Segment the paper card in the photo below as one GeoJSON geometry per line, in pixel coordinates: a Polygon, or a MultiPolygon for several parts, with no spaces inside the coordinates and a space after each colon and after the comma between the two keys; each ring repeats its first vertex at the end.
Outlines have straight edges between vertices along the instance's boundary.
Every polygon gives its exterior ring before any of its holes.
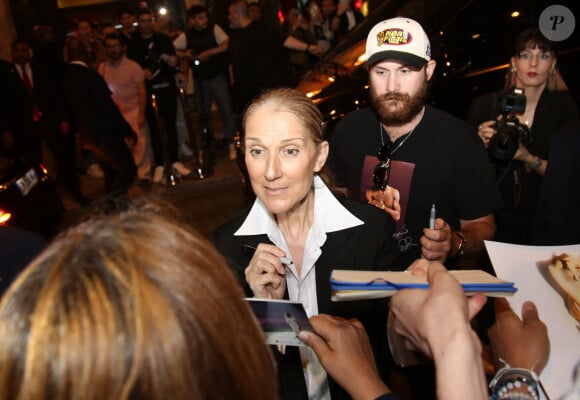
{"type": "Polygon", "coordinates": [[[521,317],[521,307],[524,302],[530,300],[536,304],[541,320],[547,325],[551,348],[547,366],[539,377],[551,399],[559,399],[572,385],[572,376],[573,368],[580,359],[580,324],[568,313],[565,296],[556,288],[547,271],[548,266],[553,256],[564,253],[580,255],[580,245],[564,246],[522,246],[496,242],[486,241],[485,245],[493,266],[498,277],[506,280],[513,281],[518,288],[518,293],[507,299],[513,310],[521,317]]]}
{"type": "Polygon", "coordinates": [[[275,345],[306,346],[297,336],[300,330],[313,331],[302,303],[284,300],[261,299],[255,298],[246,298],[258,320],[264,332],[267,344],[275,345]]]}

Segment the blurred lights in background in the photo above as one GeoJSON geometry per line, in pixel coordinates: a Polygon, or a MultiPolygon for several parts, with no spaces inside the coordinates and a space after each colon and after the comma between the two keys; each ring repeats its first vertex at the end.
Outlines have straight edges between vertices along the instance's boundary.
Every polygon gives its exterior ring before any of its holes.
{"type": "Polygon", "coordinates": [[[3,224],[4,224],[11,218],[11,214],[0,209],[0,225],[3,224]]]}
{"type": "Polygon", "coordinates": [[[319,94],[322,90],[321,89],[319,90],[312,91],[307,93],[306,96],[309,98],[311,98],[319,94]]]}
{"type": "Polygon", "coordinates": [[[516,18],[520,16],[520,12],[516,10],[512,12],[511,15],[512,18],[516,18]]]}

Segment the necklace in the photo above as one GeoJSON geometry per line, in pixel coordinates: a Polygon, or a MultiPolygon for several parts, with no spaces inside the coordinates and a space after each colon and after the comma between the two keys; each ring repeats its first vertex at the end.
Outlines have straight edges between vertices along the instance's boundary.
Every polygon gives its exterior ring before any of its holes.
{"type": "MultiPolygon", "coordinates": [[[[414,131],[413,127],[408,133],[404,135],[402,140],[398,143],[396,147],[389,151],[389,156],[393,155],[398,149],[402,147],[405,142],[407,141],[414,131]]],[[[380,121],[379,124],[380,134],[381,144],[383,148],[385,146],[383,138],[383,129],[384,131],[383,125],[380,121]]]]}
{"type": "Polygon", "coordinates": [[[522,114],[522,118],[523,122],[526,126],[531,127],[531,125],[533,122],[535,111],[535,109],[532,109],[531,112],[522,114]]]}

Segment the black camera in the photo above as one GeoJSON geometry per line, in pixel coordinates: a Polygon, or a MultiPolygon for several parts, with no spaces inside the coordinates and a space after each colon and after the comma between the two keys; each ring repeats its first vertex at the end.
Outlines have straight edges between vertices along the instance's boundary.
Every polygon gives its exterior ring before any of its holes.
{"type": "Polygon", "coordinates": [[[507,161],[512,159],[518,148],[520,141],[524,146],[528,146],[532,140],[530,129],[525,125],[520,123],[516,114],[525,112],[526,98],[523,90],[515,88],[510,92],[501,97],[502,118],[497,119],[493,126],[497,133],[491,139],[488,147],[488,151],[491,157],[500,161],[507,161]]]}

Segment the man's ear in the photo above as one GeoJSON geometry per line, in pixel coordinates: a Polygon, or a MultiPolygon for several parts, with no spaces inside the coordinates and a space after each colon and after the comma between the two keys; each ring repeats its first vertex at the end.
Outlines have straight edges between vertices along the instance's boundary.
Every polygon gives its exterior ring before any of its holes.
{"type": "Polygon", "coordinates": [[[436,61],[432,59],[428,61],[426,65],[426,76],[428,81],[430,80],[433,75],[436,65],[436,61]]]}

